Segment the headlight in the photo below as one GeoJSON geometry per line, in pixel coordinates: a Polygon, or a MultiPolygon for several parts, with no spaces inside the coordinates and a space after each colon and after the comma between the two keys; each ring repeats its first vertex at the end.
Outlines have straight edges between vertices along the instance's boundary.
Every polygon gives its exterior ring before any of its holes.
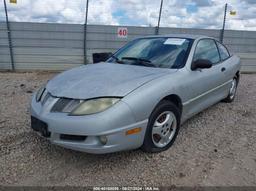
{"type": "Polygon", "coordinates": [[[107,109],[116,103],[121,99],[119,98],[97,98],[99,99],[94,99],[86,101],[83,102],[78,105],[69,115],[87,115],[96,113],[101,112],[107,109]]]}
{"type": "Polygon", "coordinates": [[[45,86],[43,86],[37,91],[36,96],[36,101],[39,102],[41,98],[43,93],[44,93],[45,89],[45,86]]]}

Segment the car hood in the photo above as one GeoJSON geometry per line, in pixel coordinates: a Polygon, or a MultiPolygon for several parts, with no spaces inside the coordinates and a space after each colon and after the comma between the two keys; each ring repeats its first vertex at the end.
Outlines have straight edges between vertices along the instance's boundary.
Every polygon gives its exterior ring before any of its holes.
{"type": "Polygon", "coordinates": [[[96,64],[91,64],[84,66],[78,67],[62,73],[58,75],[48,82],[46,89],[54,96],[59,97],[63,97],[77,99],[88,99],[98,97],[106,97],[110,96],[122,97],[126,95],[135,89],[152,80],[171,72],[175,72],[175,69],[166,69],[147,67],[140,66],[119,64],[111,63],[100,63],[96,64]]]}

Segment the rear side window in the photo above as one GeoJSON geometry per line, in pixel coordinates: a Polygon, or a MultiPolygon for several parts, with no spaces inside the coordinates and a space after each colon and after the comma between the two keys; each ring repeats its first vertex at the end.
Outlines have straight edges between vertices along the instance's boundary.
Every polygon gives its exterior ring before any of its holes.
{"type": "Polygon", "coordinates": [[[221,44],[222,43],[216,42],[218,46],[220,54],[221,60],[225,60],[230,57],[230,55],[226,47],[221,44]]]}
{"type": "Polygon", "coordinates": [[[214,64],[218,63],[220,60],[220,58],[218,50],[215,41],[211,39],[203,39],[199,41],[196,48],[193,61],[197,60],[198,59],[205,59],[209,60],[214,64]]]}

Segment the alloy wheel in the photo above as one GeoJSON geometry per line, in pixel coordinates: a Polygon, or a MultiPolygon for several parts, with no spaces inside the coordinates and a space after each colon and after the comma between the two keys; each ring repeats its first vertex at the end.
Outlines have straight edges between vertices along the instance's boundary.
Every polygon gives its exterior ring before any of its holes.
{"type": "Polygon", "coordinates": [[[230,94],[230,99],[233,99],[235,95],[237,86],[237,80],[234,78],[232,81],[232,83],[229,94],[230,94]]]}
{"type": "Polygon", "coordinates": [[[165,111],[158,116],[155,121],[152,130],[152,140],[155,146],[160,148],[164,147],[170,143],[174,136],[177,129],[177,121],[176,117],[173,112],[169,111],[165,111]]]}

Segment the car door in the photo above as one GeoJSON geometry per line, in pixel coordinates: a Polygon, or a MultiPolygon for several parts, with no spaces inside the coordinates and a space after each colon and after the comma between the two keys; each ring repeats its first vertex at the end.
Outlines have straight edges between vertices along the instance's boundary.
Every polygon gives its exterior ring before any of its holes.
{"type": "Polygon", "coordinates": [[[222,99],[224,95],[223,91],[222,86],[225,81],[221,64],[220,66],[221,61],[218,49],[216,44],[214,40],[209,38],[200,39],[197,44],[195,50],[192,63],[198,59],[206,59],[212,62],[212,67],[210,68],[204,69],[190,70],[188,77],[190,80],[189,84],[187,87],[186,91],[191,97],[184,103],[184,112],[186,112],[186,118],[188,118],[213,104],[222,99]]]}
{"type": "MultiPolygon", "coordinates": [[[[222,68],[223,74],[222,72],[223,77],[226,82],[231,81],[232,78],[233,80],[234,74],[236,71],[237,68],[235,64],[236,63],[233,63],[229,52],[227,48],[222,44],[220,42],[216,41],[216,43],[218,47],[219,53],[220,53],[221,63],[220,63],[222,67],[221,70],[222,68]]],[[[226,87],[227,91],[229,91],[231,84],[230,82],[226,87]]]]}

